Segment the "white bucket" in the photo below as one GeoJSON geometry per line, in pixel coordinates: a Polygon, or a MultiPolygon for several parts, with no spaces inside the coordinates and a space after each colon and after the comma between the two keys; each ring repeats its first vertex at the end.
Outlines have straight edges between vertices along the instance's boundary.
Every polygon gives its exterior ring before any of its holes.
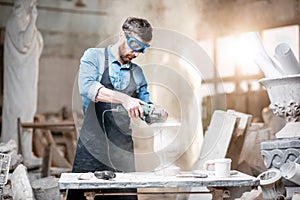
{"type": "Polygon", "coordinates": [[[60,192],[58,186],[58,179],[52,176],[48,176],[50,177],[47,177],[35,180],[32,183],[32,188],[36,199],[39,200],[61,200],[60,192]]]}

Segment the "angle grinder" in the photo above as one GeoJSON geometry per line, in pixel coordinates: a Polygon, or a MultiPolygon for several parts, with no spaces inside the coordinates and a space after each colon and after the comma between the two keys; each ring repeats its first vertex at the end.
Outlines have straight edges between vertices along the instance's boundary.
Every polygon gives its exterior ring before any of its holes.
{"type": "MultiPolygon", "coordinates": [[[[166,113],[165,109],[159,107],[154,105],[155,104],[145,104],[141,105],[142,109],[143,109],[145,122],[148,124],[158,123],[162,123],[166,121],[168,116],[167,111],[166,113]]],[[[117,110],[123,112],[127,112],[123,106],[119,106],[118,105],[117,110]]]]}

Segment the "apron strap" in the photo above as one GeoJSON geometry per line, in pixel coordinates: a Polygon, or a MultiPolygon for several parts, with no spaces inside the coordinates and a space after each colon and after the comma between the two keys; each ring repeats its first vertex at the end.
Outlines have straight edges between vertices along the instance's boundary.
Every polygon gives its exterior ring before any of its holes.
{"type": "Polygon", "coordinates": [[[105,50],[105,66],[104,70],[105,72],[106,68],[108,68],[108,47],[106,47],[105,50]]]}

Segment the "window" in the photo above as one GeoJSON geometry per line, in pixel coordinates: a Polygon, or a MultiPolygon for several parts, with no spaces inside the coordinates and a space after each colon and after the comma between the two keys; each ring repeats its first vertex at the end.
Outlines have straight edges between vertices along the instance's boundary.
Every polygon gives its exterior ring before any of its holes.
{"type": "MultiPolygon", "coordinates": [[[[216,51],[213,50],[213,44],[212,40],[208,40],[200,41],[199,43],[213,61],[214,56],[216,59],[217,71],[220,77],[224,79],[225,77],[228,83],[232,83],[238,79],[241,83],[246,76],[257,76],[261,75],[261,69],[256,65],[251,57],[250,47],[247,47],[252,44],[243,43],[241,40],[243,33],[239,35],[231,35],[223,37],[217,38],[216,51]],[[213,53],[216,52],[216,55],[213,53]]],[[[291,48],[296,58],[299,60],[299,25],[293,25],[277,28],[269,29],[261,31],[261,37],[259,38],[262,45],[268,55],[273,61],[277,62],[274,56],[275,49],[278,44],[283,43],[287,43],[291,48]]],[[[249,89],[254,90],[259,89],[258,85],[254,82],[257,80],[252,79],[249,84],[245,83],[245,82],[239,86],[242,90],[246,91],[249,89]],[[247,85],[251,85],[250,89],[246,84],[247,85]]],[[[224,87],[225,93],[230,93],[237,89],[227,85],[228,86],[224,87]]],[[[214,77],[214,73],[213,70],[209,76],[214,77]]]]}

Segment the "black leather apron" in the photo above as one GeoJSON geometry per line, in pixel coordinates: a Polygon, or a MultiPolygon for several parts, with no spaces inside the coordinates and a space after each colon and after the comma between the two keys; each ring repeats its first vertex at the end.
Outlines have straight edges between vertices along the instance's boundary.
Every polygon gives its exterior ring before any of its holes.
{"type": "MultiPolygon", "coordinates": [[[[92,172],[106,170],[128,172],[135,172],[134,155],[134,150],[132,136],[132,132],[130,128],[130,119],[126,111],[120,112],[112,111],[112,109],[116,109],[121,104],[116,104],[100,102],[95,103],[91,102],[89,105],[85,115],[78,142],[72,172],[92,172]]],[[[106,47],[105,52],[105,68],[100,83],[105,87],[112,90],[116,90],[112,84],[109,75],[108,50],[106,47]]],[[[137,85],[134,80],[132,69],[124,69],[126,70],[130,70],[130,81],[127,87],[123,90],[119,91],[133,97],[136,97],[136,91],[137,85]]],[[[85,199],[83,195],[83,191],[77,190],[68,190],[68,200],[75,199],[85,199]]],[[[99,196],[94,199],[125,199],[136,200],[138,196],[99,196]]],[[[118,190],[115,189],[111,190],[101,190],[108,192],[136,192],[136,189],[118,190]]]]}

